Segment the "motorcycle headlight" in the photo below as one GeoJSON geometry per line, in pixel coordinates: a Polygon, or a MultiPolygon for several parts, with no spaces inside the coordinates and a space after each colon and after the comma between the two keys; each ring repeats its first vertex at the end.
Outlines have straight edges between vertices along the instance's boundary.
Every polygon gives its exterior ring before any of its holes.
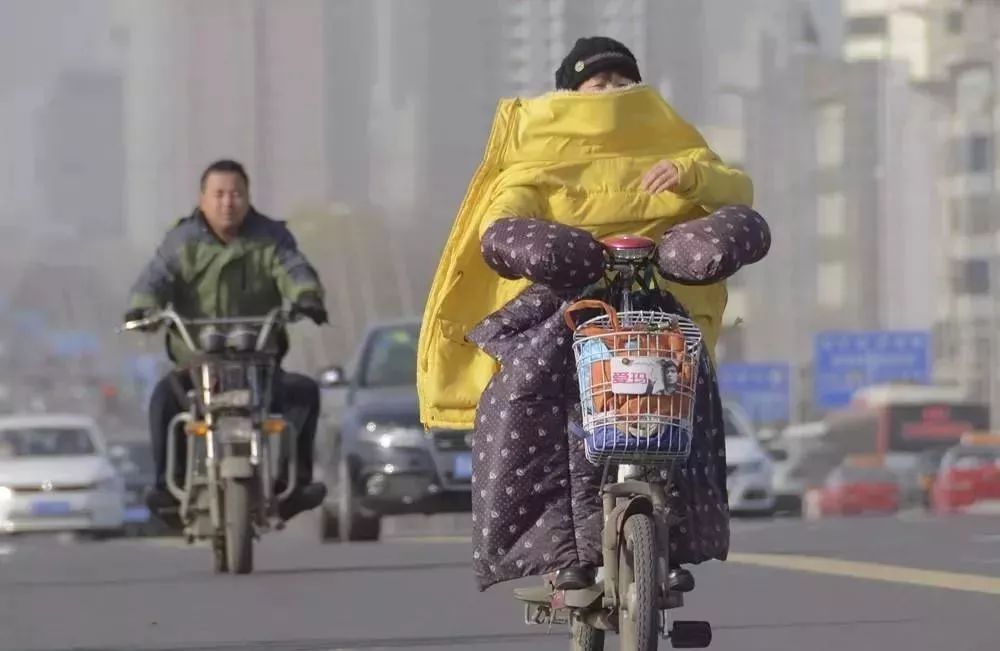
{"type": "Polygon", "coordinates": [[[253,438],[254,430],[253,423],[250,419],[231,417],[226,417],[220,419],[216,425],[214,433],[220,443],[243,443],[248,442],[253,438]]]}

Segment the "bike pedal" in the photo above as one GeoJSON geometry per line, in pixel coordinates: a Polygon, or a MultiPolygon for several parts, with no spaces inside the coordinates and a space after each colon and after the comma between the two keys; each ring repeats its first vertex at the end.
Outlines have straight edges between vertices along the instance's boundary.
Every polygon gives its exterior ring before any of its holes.
{"type": "Polygon", "coordinates": [[[706,648],[711,645],[712,637],[712,629],[710,623],[705,621],[674,621],[670,634],[671,647],[676,648],[706,648]]]}

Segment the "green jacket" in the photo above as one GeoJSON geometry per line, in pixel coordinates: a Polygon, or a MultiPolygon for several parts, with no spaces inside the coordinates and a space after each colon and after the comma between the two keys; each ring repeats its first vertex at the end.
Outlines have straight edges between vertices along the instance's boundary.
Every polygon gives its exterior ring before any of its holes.
{"type": "MultiPolygon", "coordinates": [[[[262,215],[251,208],[237,239],[227,244],[218,239],[209,228],[200,211],[182,219],[169,231],[131,290],[130,308],[159,308],[171,304],[183,318],[243,317],[262,316],[285,301],[293,303],[305,293],[314,293],[323,301],[324,291],[317,273],[297,247],[295,239],[283,222],[262,215]]],[[[174,362],[183,363],[191,352],[172,328],[168,336],[168,351],[174,362]]]]}

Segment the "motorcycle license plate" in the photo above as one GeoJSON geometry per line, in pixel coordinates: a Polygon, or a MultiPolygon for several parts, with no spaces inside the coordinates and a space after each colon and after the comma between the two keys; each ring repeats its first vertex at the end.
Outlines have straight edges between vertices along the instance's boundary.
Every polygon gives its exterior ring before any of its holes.
{"type": "Polygon", "coordinates": [[[471,454],[459,454],[454,458],[453,467],[453,475],[454,479],[459,480],[470,479],[472,474],[472,459],[471,454]]]}
{"type": "Polygon", "coordinates": [[[57,516],[69,514],[72,510],[70,503],[61,501],[39,501],[33,503],[30,508],[33,515],[48,516],[57,516]]]}

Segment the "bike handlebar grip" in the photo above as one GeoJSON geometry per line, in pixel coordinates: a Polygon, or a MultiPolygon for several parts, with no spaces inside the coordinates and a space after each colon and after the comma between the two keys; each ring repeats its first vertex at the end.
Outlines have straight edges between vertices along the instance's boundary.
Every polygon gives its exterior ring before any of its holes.
{"type": "Polygon", "coordinates": [[[603,247],[585,230],[535,218],[505,217],[493,223],[484,233],[481,243],[481,253],[488,265],[502,277],[509,279],[525,279],[557,289],[574,289],[586,287],[602,278],[605,261],[603,247]]]}
{"type": "Polygon", "coordinates": [[[621,329],[616,310],[606,302],[594,299],[578,300],[567,307],[564,313],[564,319],[568,327],[573,331],[577,330],[578,325],[572,315],[576,312],[587,309],[599,309],[604,311],[610,318],[611,326],[614,331],[618,331],[621,329]]]}
{"type": "Polygon", "coordinates": [[[727,279],[744,266],[756,263],[768,254],[771,243],[771,233],[766,220],[750,207],[743,205],[732,205],[720,209],[707,216],[679,224],[667,230],[657,248],[656,265],[662,276],[668,280],[687,285],[703,285],[716,283],[727,279]]]}

